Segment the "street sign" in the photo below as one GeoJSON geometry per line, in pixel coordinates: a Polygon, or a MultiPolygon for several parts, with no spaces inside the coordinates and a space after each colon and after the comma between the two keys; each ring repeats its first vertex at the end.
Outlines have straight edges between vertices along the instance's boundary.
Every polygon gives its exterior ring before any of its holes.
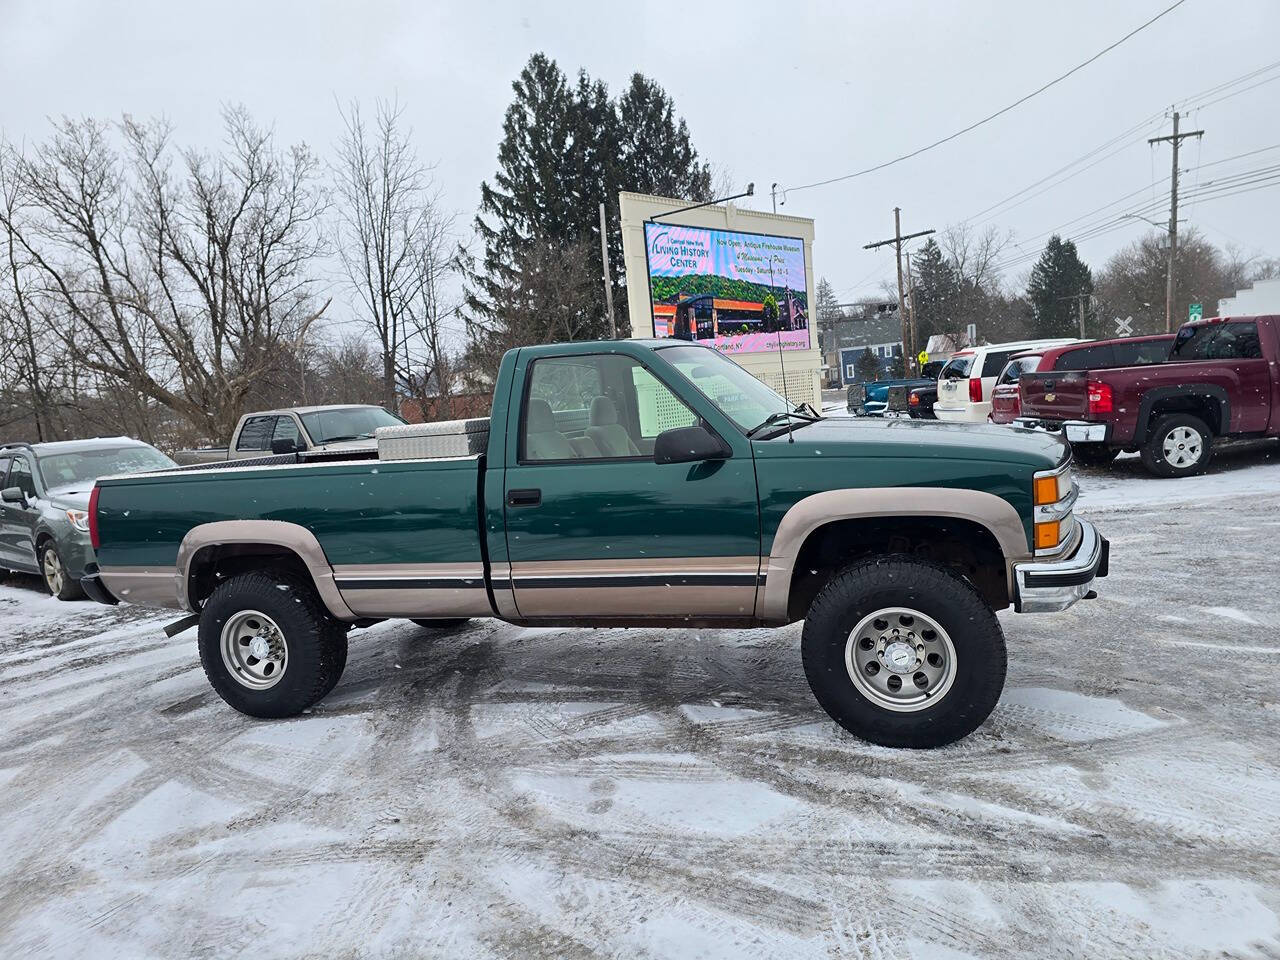
{"type": "Polygon", "coordinates": [[[1116,327],[1116,337],[1126,337],[1132,335],[1133,330],[1132,325],[1132,316],[1124,319],[1117,317],[1113,319],[1116,327]]]}
{"type": "Polygon", "coordinates": [[[966,329],[966,336],[969,346],[975,345],[977,337],[976,328],[976,324],[972,323],[968,323],[966,329]]]}
{"type": "Polygon", "coordinates": [[[928,362],[929,358],[927,351],[923,350],[917,355],[917,361],[921,367],[928,362]]]}
{"type": "Polygon", "coordinates": [[[1189,305],[1189,321],[1194,321],[1202,319],[1203,315],[1203,305],[1200,303],[1193,303],[1189,305]]]}

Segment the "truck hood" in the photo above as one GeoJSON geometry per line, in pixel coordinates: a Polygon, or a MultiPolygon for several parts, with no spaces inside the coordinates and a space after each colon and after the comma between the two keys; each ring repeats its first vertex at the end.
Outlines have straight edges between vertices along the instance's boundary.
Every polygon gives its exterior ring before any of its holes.
{"type": "Polygon", "coordinates": [[[794,429],[794,443],[789,443],[785,432],[766,441],[755,441],[757,456],[806,456],[868,458],[925,458],[1016,463],[1038,470],[1054,467],[1065,458],[1068,448],[1064,440],[1053,434],[1003,426],[906,419],[869,419],[834,417],[794,429]]]}
{"type": "Polygon", "coordinates": [[[48,489],[45,496],[52,506],[62,509],[87,509],[90,496],[93,486],[93,482],[86,483],[74,483],[48,489]]]}

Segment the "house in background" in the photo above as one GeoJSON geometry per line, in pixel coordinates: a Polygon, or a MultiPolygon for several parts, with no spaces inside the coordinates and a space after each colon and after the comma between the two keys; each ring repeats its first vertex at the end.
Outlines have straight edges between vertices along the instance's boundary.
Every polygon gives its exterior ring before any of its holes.
{"type": "Polygon", "coordinates": [[[893,357],[902,355],[901,327],[896,303],[869,300],[844,307],[842,317],[823,325],[824,382],[830,387],[837,387],[857,379],[855,366],[857,358],[868,348],[881,363],[882,370],[887,368],[893,357]]]}

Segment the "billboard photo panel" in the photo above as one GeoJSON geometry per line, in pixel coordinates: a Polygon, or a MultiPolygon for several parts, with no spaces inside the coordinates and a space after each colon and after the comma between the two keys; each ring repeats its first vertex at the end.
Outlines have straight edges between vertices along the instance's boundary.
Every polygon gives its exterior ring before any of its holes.
{"type": "Polygon", "coordinates": [[[645,222],[644,231],[654,335],[706,343],[727,354],[747,354],[811,348],[803,239],[799,238],[645,222]]]}

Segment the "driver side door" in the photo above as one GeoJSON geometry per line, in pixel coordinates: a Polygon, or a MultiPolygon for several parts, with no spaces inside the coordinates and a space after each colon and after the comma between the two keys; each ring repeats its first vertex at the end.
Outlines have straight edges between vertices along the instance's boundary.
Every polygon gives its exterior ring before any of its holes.
{"type": "Polygon", "coordinates": [[[505,479],[506,538],[515,603],[521,618],[726,618],[747,620],[753,616],[759,571],[759,524],[754,467],[749,447],[722,460],[658,464],[653,459],[654,440],[661,431],[697,423],[701,418],[651,369],[629,355],[604,353],[535,358],[516,374],[522,397],[516,450],[510,452],[505,479]]]}

